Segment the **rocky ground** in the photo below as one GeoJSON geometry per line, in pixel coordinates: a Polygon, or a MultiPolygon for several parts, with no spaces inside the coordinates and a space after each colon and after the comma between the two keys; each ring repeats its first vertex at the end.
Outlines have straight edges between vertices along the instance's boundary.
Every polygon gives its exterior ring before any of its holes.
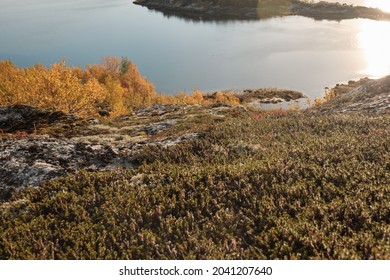
{"type": "Polygon", "coordinates": [[[229,1],[228,5],[225,1],[205,1],[199,0],[195,1],[185,0],[136,0],[133,4],[138,4],[163,13],[168,16],[172,15],[195,20],[242,20],[261,19],[280,16],[297,15],[313,18],[317,20],[340,20],[358,18],[364,18],[376,20],[390,20],[390,14],[379,9],[359,6],[355,6],[339,3],[330,3],[323,1],[317,3],[309,1],[292,0],[254,1],[248,1],[244,4],[239,1],[229,1]]]}
{"type": "Polygon", "coordinates": [[[9,107],[0,108],[0,153],[0,193],[5,197],[13,191],[29,185],[38,186],[44,182],[69,173],[75,173],[78,169],[93,170],[106,170],[118,168],[134,167],[138,165],[137,157],[147,145],[159,145],[164,147],[198,138],[196,123],[199,119],[205,118],[216,120],[224,117],[224,112],[228,110],[244,110],[243,107],[234,107],[226,105],[218,105],[210,107],[170,105],[158,105],[140,110],[131,115],[123,117],[111,122],[94,119],[84,120],[72,115],[67,115],[60,112],[46,112],[27,106],[18,105],[9,107]]]}
{"type": "Polygon", "coordinates": [[[353,82],[334,88],[335,96],[322,105],[306,110],[260,110],[221,104],[207,106],[185,105],[159,105],[143,109],[117,119],[83,119],[56,112],[47,112],[24,106],[5,107],[0,109],[0,247],[0,259],[390,259],[390,191],[390,119],[389,110],[390,76],[382,79],[353,82]]]}
{"type": "Polygon", "coordinates": [[[314,110],[318,112],[329,113],[344,113],[357,112],[380,113],[390,113],[390,76],[385,77],[377,80],[372,80],[365,78],[355,82],[351,81],[347,84],[337,85],[334,89],[336,96],[314,110]]]}
{"type": "Polygon", "coordinates": [[[241,104],[249,104],[258,103],[267,104],[271,103],[274,104],[278,103],[285,102],[295,101],[302,98],[307,98],[303,93],[291,90],[274,88],[262,88],[258,89],[246,89],[236,94],[240,100],[241,104]]]}
{"type": "MultiPolygon", "coordinates": [[[[22,188],[29,185],[38,186],[44,182],[83,169],[90,171],[132,167],[137,167],[140,163],[138,159],[146,147],[151,146],[167,147],[202,137],[202,129],[223,120],[225,114],[233,114],[238,111],[247,111],[245,107],[219,104],[211,106],[189,105],[158,105],[140,110],[130,115],[113,120],[101,119],[84,119],[58,112],[46,112],[31,107],[18,105],[0,108],[0,192],[3,197],[7,197],[13,190],[22,188]]],[[[338,95],[322,105],[311,109],[311,113],[318,114],[349,113],[353,112],[386,113],[390,112],[390,76],[377,80],[366,79],[358,82],[351,82],[347,85],[338,85],[335,89],[338,95]]],[[[256,90],[245,93],[245,99],[250,101],[253,96],[257,96],[261,93],[268,93],[269,90],[256,90]]],[[[285,98],[295,98],[298,93],[283,91],[285,98]]]]}

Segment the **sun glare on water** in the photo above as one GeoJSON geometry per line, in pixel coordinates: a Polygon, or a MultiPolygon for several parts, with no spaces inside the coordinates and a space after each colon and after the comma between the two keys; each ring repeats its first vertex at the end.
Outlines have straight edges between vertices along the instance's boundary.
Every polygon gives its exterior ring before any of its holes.
{"type": "Polygon", "coordinates": [[[366,62],[366,68],[361,72],[365,75],[373,77],[381,77],[390,74],[390,22],[383,22],[373,21],[367,20],[362,23],[361,30],[357,37],[358,45],[359,49],[363,51],[366,62]]]}

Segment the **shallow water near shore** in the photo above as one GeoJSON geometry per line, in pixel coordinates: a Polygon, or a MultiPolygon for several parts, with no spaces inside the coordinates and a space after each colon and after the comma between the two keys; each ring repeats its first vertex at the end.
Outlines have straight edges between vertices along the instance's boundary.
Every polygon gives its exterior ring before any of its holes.
{"type": "MultiPolygon", "coordinates": [[[[121,0],[87,0],[83,1],[67,0],[56,2],[48,0],[0,0],[0,36],[2,42],[0,48],[0,59],[10,59],[19,66],[28,66],[38,63],[49,65],[65,58],[69,65],[81,66],[98,63],[103,56],[126,56],[138,66],[142,74],[155,84],[158,91],[173,94],[183,90],[188,92],[195,88],[205,91],[267,87],[279,87],[301,91],[311,98],[323,96],[325,87],[366,76],[379,77],[390,73],[390,35],[390,22],[384,22],[360,19],[339,21],[316,21],[312,19],[296,16],[270,18],[265,20],[250,21],[207,22],[186,20],[161,14],[133,4],[129,1],[121,0]]],[[[386,8],[390,8],[386,1],[357,1],[342,2],[386,8]]]]}

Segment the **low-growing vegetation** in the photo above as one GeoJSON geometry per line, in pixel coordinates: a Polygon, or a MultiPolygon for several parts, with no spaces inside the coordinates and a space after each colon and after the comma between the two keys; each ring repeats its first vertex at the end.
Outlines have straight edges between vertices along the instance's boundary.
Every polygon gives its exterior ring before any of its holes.
{"type": "Polygon", "coordinates": [[[200,138],[165,148],[151,145],[145,148],[135,159],[140,166],[136,169],[104,172],[83,172],[47,183],[37,189],[29,188],[13,194],[12,198],[0,204],[0,259],[390,259],[390,116],[360,114],[338,115],[316,115],[308,113],[281,111],[249,112],[232,109],[222,118],[209,121],[200,130],[200,138]]]}
{"type": "MultiPolygon", "coordinates": [[[[16,191],[0,186],[0,259],[390,259],[390,117],[388,109],[389,76],[375,82],[364,79],[328,90],[324,100],[325,104],[305,111],[293,110],[252,111],[238,105],[249,103],[255,99],[296,99],[301,93],[280,89],[247,90],[240,95],[233,92],[219,92],[207,94],[195,89],[191,96],[182,93],[172,96],[157,94],[153,85],[139,73],[135,65],[126,59],[107,57],[99,65],[89,65],[84,69],[66,66],[65,61],[48,68],[41,65],[21,69],[6,61],[0,62],[0,106],[23,104],[50,111],[45,112],[24,106],[14,106],[3,120],[0,141],[23,140],[51,138],[52,142],[65,137],[71,141],[84,136],[101,138],[107,133],[115,131],[116,146],[112,146],[109,155],[116,156],[130,136],[144,139],[127,146],[126,163],[133,168],[90,172],[74,168],[74,174],[47,182],[36,188],[29,187],[16,191]],[[155,104],[197,104],[207,106],[157,106],[141,110],[132,115],[125,115],[134,110],[155,104]],[[88,120],[51,111],[60,111],[86,117],[101,115],[110,119],[88,120]],[[192,136],[164,145],[164,141],[183,135],[192,136]],[[347,104],[354,113],[339,114],[347,104]],[[363,105],[366,100],[370,100],[367,111],[363,105]]],[[[45,163],[36,158],[37,146],[31,146],[25,153],[31,152],[31,165],[45,163]]],[[[56,162],[56,155],[51,155],[51,164],[45,164],[53,170],[61,167],[56,162]]],[[[6,164],[12,160],[11,149],[3,149],[8,153],[3,158],[6,164]]],[[[74,152],[78,155],[86,144],[80,142],[74,152]]],[[[103,145],[95,144],[94,149],[101,149],[103,145]]]]}

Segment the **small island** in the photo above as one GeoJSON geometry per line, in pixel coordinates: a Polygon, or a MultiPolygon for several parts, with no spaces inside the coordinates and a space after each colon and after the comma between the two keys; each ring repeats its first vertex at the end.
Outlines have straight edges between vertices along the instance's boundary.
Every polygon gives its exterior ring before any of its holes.
{"type": "Polygon", "coordinates": [[[195,0],[172,0],[168,1],[160,0],[135,0],[134,4],[141,5],[153,10],[162,12],[168,16],[174,16],[196,20],[253,20],[294,15],[309,17],[318,20],[335,20],[339,21],[347,19],[362,18],[376,20],[390,20],[390,14],[379,9],[361,6],[357,6],[338,3],[332,3],[324,1],[316,2],[297,0],[248,0],[244,1],[232,0],[215,0],[211,1],[195,0]]]}

